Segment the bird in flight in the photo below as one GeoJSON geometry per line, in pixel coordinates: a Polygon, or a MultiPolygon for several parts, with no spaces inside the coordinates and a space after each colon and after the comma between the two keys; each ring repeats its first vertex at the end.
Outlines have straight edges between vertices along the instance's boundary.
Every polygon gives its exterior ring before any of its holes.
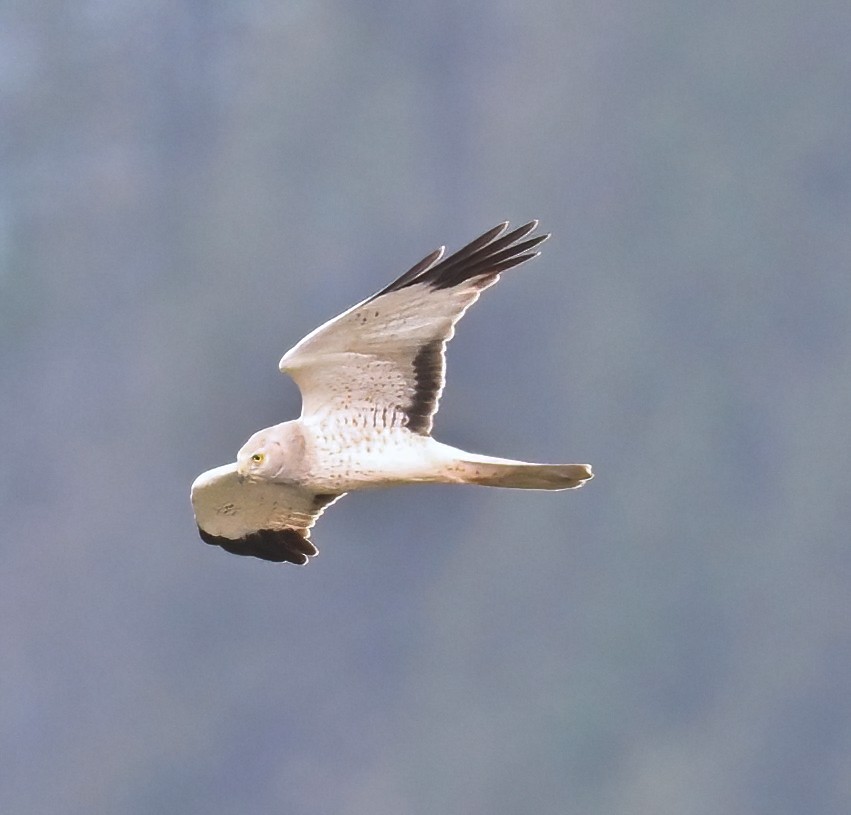
{"type": "Polygon", "coordinates": [[[438,248],[385,288],[312,331],[282,357],[279,368],[297,382],[303,401],[301,417],[254,433],[238,452],[236,462],[204,472],[193,483],[190,494],[201,539],[235,554],[303,565],[319,552],[309,539],[310,529],[326,507],[351,491],[416,483],[468,484],[522,489],[561,490],[576,488],[593,477],[588,464],[539,464],[475,454],[440,443],[431,436],[432,423],[445,382],[445,348],[460,317],[503,272],[540,254],[535,250],[549,235],[529,236],[538,225],[535,220],[505,234],[509,223],[499,224],[444,260],[444,247],[438,248]]]}

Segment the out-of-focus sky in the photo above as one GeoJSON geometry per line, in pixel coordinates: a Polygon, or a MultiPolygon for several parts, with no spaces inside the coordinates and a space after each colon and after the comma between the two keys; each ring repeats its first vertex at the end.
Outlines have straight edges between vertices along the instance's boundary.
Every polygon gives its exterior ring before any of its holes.
{"type": "Polygon", "coordinates": [[[0,11],[0,635],[0,809],[5,813],[193,813],[591,815],[829,815],[851,811],[851,10],[847,2],[444,2],[78,2],[8,2],[0,11]],[[478,451],[533,460],[592,462],[598,477],[578,493],[548,494],[427,487],[351,496],[328,512],[313,533],[322,555],[306,569],[232,557],[196,538],[187,489],[198,472],[229,461],[253,431],[299,414],[298,389],[276,371],[281,354],[314,326],[381,287],[440,243],[455,249],[498,221],[533,219],[554,234],[538,260],[508,275],[466,316],[450,349],[448,386],[435,427],[439,439],[478,451]]]}

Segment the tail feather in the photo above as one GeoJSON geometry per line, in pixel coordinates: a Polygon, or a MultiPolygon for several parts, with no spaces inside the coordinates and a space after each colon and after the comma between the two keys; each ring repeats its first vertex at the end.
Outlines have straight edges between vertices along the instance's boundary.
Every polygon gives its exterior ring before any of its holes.
{"type": "Polygon", "coordinates": [[[472,456],[470,459],[456,462],[452,469],[459,482],[483,486],[523,489],[544,490],[563,490],[576,488],[594,477],[590,465],[584,464],[541,464],[472,456]]]}

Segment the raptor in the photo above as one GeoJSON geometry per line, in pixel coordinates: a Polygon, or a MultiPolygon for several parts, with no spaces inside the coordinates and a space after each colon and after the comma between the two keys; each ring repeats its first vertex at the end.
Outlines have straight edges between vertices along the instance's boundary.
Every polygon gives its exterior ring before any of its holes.
{"type": "Polygon", "coordinates": [[[451,483],[539,490],[574,489],[593,477],[588,464],[539,464],[475,454],[442,443],[431,437],[432,425],[445,381],[445,349],[461,316],[502,273],[536,256],[547,235],[532,236],[537,220],[510,231],[506,222],[496,226],[445,259],[443,247],[435,250],[385,288],[312,331],[282,357],[279,368],[294,379],[302,393],[302,416],[255,433],[238,452],[236,461],[201,474],[191,486],[191,499],[201,539],[235,554],[303,565],[319,552],[309,538],[311,527],[324,509],[348,492],[415,483],[451,483]]]}

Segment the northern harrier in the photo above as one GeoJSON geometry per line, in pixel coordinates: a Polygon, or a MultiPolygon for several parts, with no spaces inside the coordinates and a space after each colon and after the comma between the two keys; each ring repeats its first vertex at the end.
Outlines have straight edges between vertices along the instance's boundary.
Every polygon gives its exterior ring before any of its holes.
{"type": "Polygon", "coordinates": [[[255,433],[238,452],[236,462],[202,473],[192,485],[191,498],[201,539],[236,554],[303,565],[319,551],[308,539],[312,525],[325,508],[349,491],[414,483],[456,483],[526,489],[559,490],[577,488],[593,476],[589,464],[536,464],[469,453],[438,442],[431,437],[432,422],[445,381],[445,348],[459,319],[485,288],[497,282],[500,273],[538,255],[534,249],[549,236],[526,237],[538,227],[535,220],[504,235],[508,222],[495,227],[443,261],[444,247],[434,251],[387,287],[311,332],[281,358],[280,370],[295,379],[303,398],[301,417],[255,433]]]}

